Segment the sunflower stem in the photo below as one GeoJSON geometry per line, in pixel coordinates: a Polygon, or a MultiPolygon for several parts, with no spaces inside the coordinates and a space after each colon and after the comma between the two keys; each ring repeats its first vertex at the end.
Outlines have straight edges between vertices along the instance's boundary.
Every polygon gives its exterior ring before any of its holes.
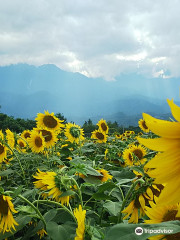
{"type": "Polygon", "coordinates": [[[78,195],[81,203],[82,209],[83,207],[83,203],[81,191],[78,184],[74,178],[71,178],[71,179],[75,184],[77,188],[78,192],[78,195]]]}
{"type": "Polygon", "coordinates": [[[118,187],[121,193],[123,201],[124,201],[125,197],[124,199],[124,196],[123,192],[120,186],[118,184],[118,187]]]}
{"type": "Polygon", "coordinates": [[[54,204],[62,208],[70,214],[73,218],[76,223],[77,223],[77,221],[73,213],[74,212],[71,212],[68,208],[63,205],[59,203],[54,201],[44,200],[36,200],[32,203],[35,204],[37,202],[40,204],[44,204],[45,203],[50,204],[54,204]]]}
{"type": "Polygon", "coordinates": [[[22,173],[23,176],[22,176],[26,186],[28,189],[28,186],[25,176],[24,170],[21,164],[21,162],[14,150],[10,147],[12,146],[8,146],[10,145],[6,143],[8,148],[11,150],[18,161],[21,169],[22,173]]]}
{"type": "Polygon", "coordinates": [[[144,183],[144,180],[143,179],[139,179],[134,182],[132,184],[126,196],[123,201],[120,211],[118,219],[118,222],[116,223],[121,223],[122,221],[122,212],[128,199],[132,192],[135,188],[138,183],[144,183]]]}
{"type": "Polygon", "coordinates": [[[39,209],[34,206],[34,204],[29,201],[21,195],[18,195],[19,199],[20,198],[30,205],[36,212],[39,216],[43,223],[46,230],[46,223],[44,218],[40,212],[39,209]]]}

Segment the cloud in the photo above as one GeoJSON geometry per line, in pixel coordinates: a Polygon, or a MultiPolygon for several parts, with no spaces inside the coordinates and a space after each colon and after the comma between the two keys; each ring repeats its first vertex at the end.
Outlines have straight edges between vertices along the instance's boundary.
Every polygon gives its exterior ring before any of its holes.
{"type": "Polygon", "coordinates": [[[78,71],[88,76],[97,77],[103,77],[107,80],[114,80],[114,77],[123,73],[127,73],[136,72],[151,77],[156,77],[160,75],[166,78],[166,72],[170,72],[172,76],[180,76],[179,62],[180,58],[180,35],[179,31],[180,25],[180,17],[178,9],[180,8],[180,2],[176,0],[160,0],[156,2],[149,0],[131,0],[127,1],[119,0],[101,0],[97,1],[91,0],[84,1],[78,0],[50,0],[28,1],[18,0],[16,1],[11,0],[0,2],[0,66],[4,65],[15,64],[21,62],[37,65],[52,63],[67,71],[78,71]]]}

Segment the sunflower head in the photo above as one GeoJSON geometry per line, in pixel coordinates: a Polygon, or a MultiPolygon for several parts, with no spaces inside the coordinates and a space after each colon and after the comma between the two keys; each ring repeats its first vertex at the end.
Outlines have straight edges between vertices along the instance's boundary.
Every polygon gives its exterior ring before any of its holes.
{"type": "Polygon", "coordinates": [[[135,145],[132,145],[127,149],[124,150],[123,155],[124,160],[126,160],[127,164],[128,165],[130,166],[135,165],[139,165],[143,164],[146,160],[145,158],[144,160],[144,156],[145,156],[147,152],[145,148],[143,146],[139,145],[138,146],[134,144],[135,145]]]}
{"type": "Polygon", "coordinates": [[[123,153],[123,158],[128,166],[133,166],[133,155],[129,148],[127,149],[125,149],[123,153]]]}
{"type": "Polygon", "coordinates": [[[30,147],[31,147],[31,148],[33,152],[37,152],[38,153],[43,151],[45,146],[45,141],[41,133],[39,133],[36,131],[32,131],[31,136],[31,137],[27,139],[30,147]]]}
{"type": "MultiPolygon", "coordinates": [[[[149,203],[151,207],[146,207],[145,211],[147,216],[149,217],[149,220],[145,220],[145,224],[153,224],[170,221],[177,220],[179,220],[180,222],[180,217],[177,217],[178,208],[178,204],[171,205],[157,206],[153,201],[149,202],[149,203]]],[[[151,240],[162,239],[171,240],[180,239],[180,232],[177,233],[168,235],[159,235],[155,237],[155,236],[150,238],[151,240]]]]}
{"type": "Polygon", "coordinates": [[[24,130],[21,135],[21,137],[25,139],[30,138],[31,135],[31,131],[29,130],[24,130]]]}
{"type": "Polygon", "coordinates": [[[18,225],[18,224],[14,219],[12,213],[12,212],[17,213],[17,212],[14,208],[14,206],[12,202],[11,203],[12,198],[8,196],[2,195],[0,195],[0,233],[3,229],[3,235],[6,232],[12,232],[11,229],[14,228],[12,229],[16,230],[14,225],[18,225]]]}
{"type": "Polygon", "coordinates": [[[64,204],[68,205],[70,200],[73,197],[71,196],[67,196],[61,197],[62,193],[67,190],[67,185],[69,186],[68,184],[64,185],[58,175],[54,172],[41,172],[38,168],[38,173],[34,176],[33,177],[38,180],[34,182],[35,187],[38,188],[43,191],[44,191],[45,189],[46,193],[42,193],[43,198],[49,197],[49,198],[53,199],[58,202],[61,202],[64,206],[64,204]]]}
{"type": "Polygon", "coordinates": [[[20,150],[24,152],[26,151],[25,148],[27,144],[26,143],[24,140],[19,138],[17,141],[17,144],[20,150]]]}
{"type": "Polygon", "coordinates": [[[145,121],[146,120],[140,119],[138,122],[139,126],[141,129],[143,131],[147,133],[150,131],[145,121]]]}
{"type": "Polygon", "coordinates": [[[73,123],[68,123],[67,125],[66,123],[65,134],[65,135],[69,141],[73,143],[74,142],[79,143],[79,142],[84,140],[84,132],[82,128],[81,130],[81,127],[73,123]]]}
{"type": "Polygon", "coordinates": [[[36,128],[33,129],[39,133],[41,133],[44,138],[45,142],[45,146],[48,148],[52,147],[53,146],[54,146],[58,139],[57,136],[57,132],[46,128],[42,129],[36,128]]]}
{"type": "Polygon", "coordinates": [[[92,132],[91,138],[96,139],[97,142],[102,143],[104,142],[105,144],[107,140],[107,135],[103,132],[100,130],[96,130],[92,132]]]}
{"type": "Polygon", "coordinates": [[[109,128],[106,122],[106,120],[102,119],[96,124],[98,125],[100,130],[106,134],[108,133],[109,128]]]}
{"type": "Polygon", "coordinates": [[[122,135],[121,135],[118,133],[115,135],[117,139],[121,139],[122,137],[122,135]]]}
{"type": "Polygon", "coordinates": [[[46,128],[52,130],[61,130],[62,127],[64,127],[63,123],[62,125],[63,120],[59,120],[55,115],[54,117],[54,113],[50,113],[47,111],[45,111],[45,114],[41,113],[39,113],[37,114],[37,118],[34,119],[37,121],[37,127],[39,128],[43,128],[41,127],[46,128]]]}

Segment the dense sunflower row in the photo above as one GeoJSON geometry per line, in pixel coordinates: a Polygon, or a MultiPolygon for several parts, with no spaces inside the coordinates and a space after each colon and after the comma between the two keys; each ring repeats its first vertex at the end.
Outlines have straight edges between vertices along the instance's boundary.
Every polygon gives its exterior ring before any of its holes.
{"type": "MultiPolygon", "coordinates": [[[[16,134],[7,129],[4,133],[0,130],[0,210],[0,239],[37,239],[37,235],[41,239],[60,239],[57,233],[63,236],[63,240],[73,239],[77,240],[84,239],[114,239],[115,234],[113,226],[120,226],[122,236],[131,224],[153,224],[175,220],[180,220],[180,202],[178,191],[180,183],[179,172],[179,136],[180,108],[173,103],[173,101],[168,100],[172,113],[177,122],[158,120],[146,114],[139,121],[139,126],[143,132],[137,135],[132,131],[126,131],[121,134],[117,132],[110,136],[107,122],[103,118],[97,123],[98,129],[92,132],[91,138],[85,138],[83,129],[74,123],[65,124],[52,113],[38,113],[36,119],[36,127],[32,131],[26,130],[20,134],[16,134]]],[[[174,234],[150,236],[149,239],[180,239],[178,229],[174,234]]]]}

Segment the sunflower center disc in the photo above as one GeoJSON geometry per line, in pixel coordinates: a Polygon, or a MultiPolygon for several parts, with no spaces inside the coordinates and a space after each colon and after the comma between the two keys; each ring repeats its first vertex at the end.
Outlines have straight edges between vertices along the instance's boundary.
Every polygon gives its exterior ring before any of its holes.
{"type": "Polygon", "coordinates": [[[4,146],[3,148],[2,144],[0,144],[0,153],[1,155],[4,151],[4,146]]]}
{"type": "Polygon", "coordinates": [[[143,158],[143,154],[141,150],[137,149],[132,152],[138,157],[139,161],[140,160],[143,158]]]}
{"type": "Polygon", "coordinates": [[[19,145],[21,148],[25,147],[23,142],[20,142],[19,145]]]}
{"type": "Polygon", "coordinates": [[[46,127],[53,128],[55,128],[57,125],[57,121],[52,117],[54,116],[45,116],[43,119],[43,123],[44,123],[46,127]]]}
{"type": "Polygon", "coordinates": [[[30,133],[25,133],[24,136],[26,138],[30,138],[30,133]]]}
{"type": "Polygon", "coordinates": [[[104,140],[104,135],[102,133],[98,132],[96,132],[96,137],[100,140],[104,140]]]}
{"type": "MultiPolygon", "coordinates": [[[[178,217],[176,217],[176,215],[178,211],[176,210],[170,210],[172,211],[168,211],[163,218],[163,222],[166,221],[175,220],[179,220],[180,222],[180,218],[178,217]]],[[[177,240],[179,239],[180,240],[180,232],[175,234],[170,235],[166,235],[166,239],[169,240],[173,240],[177,239],[177,240]]]]}
{"type": "Polygon", "coordinates": [[[8,213],[9,205],[8,207],[8,202],[3,199],[3,195],[0,195],[0,214],[7,215],[8,213]]]}
{"type": "Polygon", "coordinates": [[[44,137],[46,142],[49,142],[52,138],[51,132],[46,130],[41,130],[43,136],[46,136],[44,137]]]}
{"type": "Polygon", "coordinates": [[[107,127],[105,123],[102,123],[101,126],[104,132],[105,131],[107,130],[107,127]]]}
{"type": "Polygon", "coordinates": [[[41,147],[42,145],[42,139],[40,137],[36,137],[35,141],[35,145],[38,147],[41,147]]]}
{"type": "Polygon", "coordinates": [[[147,125],[146,124],[144,120],[142,123],[142,126],[145,128],[143,129],[148,129],[147,125]]]}

